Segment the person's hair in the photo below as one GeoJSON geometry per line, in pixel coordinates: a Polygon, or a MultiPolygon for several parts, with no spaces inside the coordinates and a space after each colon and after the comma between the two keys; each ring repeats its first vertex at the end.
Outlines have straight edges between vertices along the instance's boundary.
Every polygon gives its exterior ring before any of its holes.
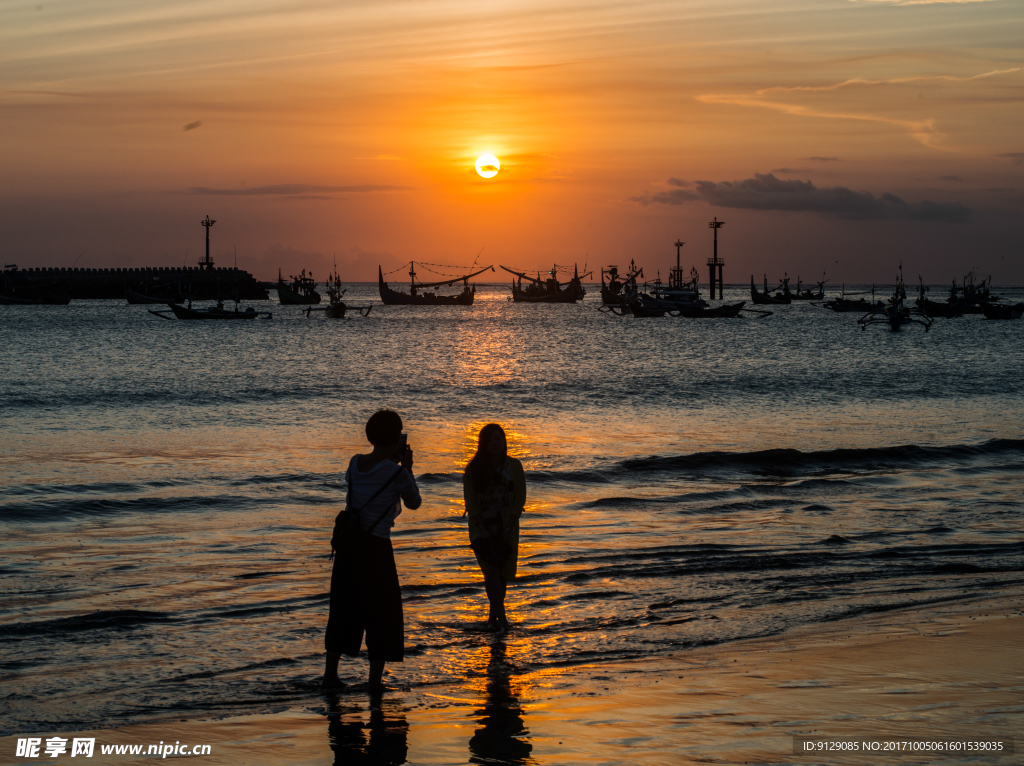
{"type": "Polygon", "coordinates": [[[482,487],[490,483],[494,472],[490,465],[488,456],[484,450],[484,446],[493,435],[499,434],[505,438],[507,445],[507,437],[502,426],[496,423],[489,423],[482,428],[478,436],[477,451],[466,467],[465,475],[475,486],[482,487]]]}
{"type": "Polygon", "coordinates": [[[392,410],[382,409],[373,414],[368,420],[365,427],[366,437],[373,446],[384,446],[398,442],[403,428],[403,423],[399,414],[392,410]]]}

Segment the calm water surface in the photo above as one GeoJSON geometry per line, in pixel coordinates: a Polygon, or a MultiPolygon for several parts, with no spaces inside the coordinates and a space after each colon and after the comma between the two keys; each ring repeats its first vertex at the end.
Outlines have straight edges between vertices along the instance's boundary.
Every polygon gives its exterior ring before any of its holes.
{"type": "MultiPolygon", "coordinates": [[[[927,604],[946,609],[1021,583],[1024,557],[1020,499],[1024,485],[1023,321],[990,322],[973,315],[895,334],[807,304],[781,307],[767,320],[638,319],[601,314],[596,289],[577,306],[513,305],[505,288],[482,287],[473,308],[381,307],[372,285],[360,285],[348,297],[378,304],[369,317],[334,321],[273,304],[273,321],[202,323],[162,321],[140,307],[96,300],[63,307],[1,307],[0,482],[0,702],[5,708],[1,733],[83,729],[174,717],[208,717],[294,708],[316,709],[328,596],[330,526],[344,499],[344,469],[351,453],[367,450],[361,426],[379,406],[395,407],[406,419],[425,505],[400,516],[393,535],[405,600],[407,659],[390,678],[410,698],[438,683],[463,682],[485,690],[497,667],[517,678],[516,695],[571,681],[572,668],[646,658],[871,612],[927,604]],[[508,599],[517,627],[499,649],[479,628],[487,607],[462,517],[461,474],[482,423],[501,421],[529,474],[519,580],[508,599]]],[[[358,683],[366,670],[363,661],[343,664],[343,677],[358,683]]]]}

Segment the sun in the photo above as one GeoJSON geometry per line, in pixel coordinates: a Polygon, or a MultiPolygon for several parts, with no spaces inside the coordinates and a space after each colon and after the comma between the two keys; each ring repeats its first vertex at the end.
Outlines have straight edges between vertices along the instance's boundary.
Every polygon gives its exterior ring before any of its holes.
{"type": "Polygon", "coordinates": [[[479,175],[484,178],[491,178],[498,174],[500,167],[500,162],[496,157],[490,154],[484,154],[477,158],[475,165],[476,170],[479,175]]]}

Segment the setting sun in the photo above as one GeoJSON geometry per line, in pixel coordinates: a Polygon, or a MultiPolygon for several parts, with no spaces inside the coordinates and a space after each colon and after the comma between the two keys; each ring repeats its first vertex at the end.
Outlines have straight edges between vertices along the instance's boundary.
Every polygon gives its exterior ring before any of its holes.
{"type": "Polygon", "coordinates": [[[500,162],[494,155],[486,154],[477,158],[475,165],[476,171],[481,177],[488,178],[494,177],[498,172],[500,168],[500,162]]]}

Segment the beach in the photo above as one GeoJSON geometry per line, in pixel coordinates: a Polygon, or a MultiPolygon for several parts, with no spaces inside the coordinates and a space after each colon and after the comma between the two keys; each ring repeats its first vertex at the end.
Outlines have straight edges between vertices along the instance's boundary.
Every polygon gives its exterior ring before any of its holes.
{"type": "MultiPolygon", "coordinates": [[[[461,684],[413,691],[403,685],[400,665],[389,677],[392,687],[376,712],[365,692],[352,691],[325,698],[312,692],[303,709],[214,720],[173,721],[58,735],[96,737],[95,764],[131,762],[131,755],[101,756],[99,746],[185,742],[212,745],[210,754],[196,757],[203,764],[287,764],[368,763],[453,764],[471,762],[566,764],[794,763],[821,764],[865,763],[865,755],[793,755],[793,737],[995,741],[1020,731],[1024,710],[1020,705],[1024,660],[1024,592],[956,609],[925,610],[844,620],[826,628],[696,650],[654,662],[580,666],[523,677],[499,670],[461,684]]],[[[900,762],[1019,763],[1019,752],[1001,755],[903,755],[900,762]]],[[[17,738],[0,739],[0,763],[27,762],[12,757],[17,738]]]]}
{"type": "MultiPolygon", "coordinates": [[[[11,759],[20,740],[105,731],[96,742],[209,743],[212,762],[328,762],[363,757],[412,763],[507,762],[857,762],[857,756],[794,756],[792,736],[1012,736],[1019,724],[1019,655],[1011,639],[1019,633],[1024,416],[1016,326],[969,317],[937,323],[928,333],[863,332],[851,318],[808,305],[782,307],[770,319],[649,322],[597,312],[595,295],[569,306],[519,306],[498,286],[481,288],[471,309],[388,307],[339,323],[280,306],[268,323],[210,327],[159,320],[140,307],[105,301],[37,309],[51,321],[8,309],[12,341],[0,351],[4,365],[0,498],[0,578],[7,596],[0,612],[0,758],[11,759]],[[365,659],[341,664],[346,691],[330,702],[319,693],[330,575],[330,529],[345,497],[345,465],[365,444],[365,417],[384,405],[404,414],[424,505],[399,516],[392,534],[405,611],[405,662],[390,667],[379,727],[368,706],[365,659]],[[514,629],[500,641],[485,631],[486,597],[463,517],[462,474],[483,423],[501,421],[528,477],[518,576],[507,597],[514,629]]],[[[372,300],[372,284],[352,288],[356,300],[372,300]]]]}

